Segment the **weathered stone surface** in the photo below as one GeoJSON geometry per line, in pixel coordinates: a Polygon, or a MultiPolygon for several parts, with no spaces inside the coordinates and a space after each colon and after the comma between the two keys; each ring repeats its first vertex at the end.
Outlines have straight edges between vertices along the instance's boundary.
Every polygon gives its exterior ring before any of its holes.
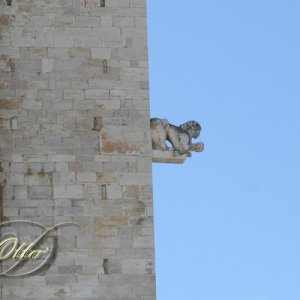
{"type": "Polygon", "coordinates": [[[17,100],[0,100],[0,108],[1,110],[12,109],[19,109],[21,105],[21,101],[17,100]]]}
{"type": "Polygon", "coordinates": [[[184,163],[187,157],[186,155],[181,155],[178,151],[168,150],[153,150],[153,155],[152,160],[153,162],[162,163],[171,163],[180,164],[184,163]]]}
{"type": "Polygon", "coordinates": [[[50,59],[44,58],[42,61],[42,72],[46,73],[48,72],[52,72],[54,67],[54,59],[50,59]]]}
{"type": "MultiPolygon", "coordinates": [[[[0,278],[1,299],[52,300],[56,299],[155,300],[155,285],[151,165],[152,153],[149,125],[149,93],[147,57],[146,8],[145,0],[45,0],[29,1],[13,0],[10,7],[5,1],[0,1],[0,72],[0,136],[1,140],[0,159],[1,166],[0,209],[0,221],[17,219],[32,220],[50,226],[63,222],[76,222],[79,226],[64,226],[52,233],[56,243],[55,259],[50,260],[49,265],[35,275],[22,278],[0,278]]],[[[27,232],[24,227],[20,232],[26,233],[26,240],[30,241],[35,231],[27,232]]]]}
{"type": "Polygon", "coordinates": [[[101,130],[100,135],[100,142],[99,153],[110,153],[135,154],[144,154],[149,153],[149,143],[145,145],[142,141],[147,137],[145,134],[145,129],[137,127],[131,126],[106,126],[101,130]]]}

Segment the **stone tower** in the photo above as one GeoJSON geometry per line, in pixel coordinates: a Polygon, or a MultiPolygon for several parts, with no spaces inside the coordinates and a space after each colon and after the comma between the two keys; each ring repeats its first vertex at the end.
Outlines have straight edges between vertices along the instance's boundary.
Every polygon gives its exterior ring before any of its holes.
{"type": "MultiPolygon", "coordinates": [[[[149,105],[146,18],[146,0],[0,0],[0,65],[1,187],[0,192],[1,222],[18,220],[33,221],[48,227],[65,222],[74,222],[77,226],[64,226],[53,229],[48,240],[55,240],[52,258],[42,268],[26,276],[13,277],[2,275],[0,279],[0,299],[47,300],[61,299],[94,300],[155,300],[155,280],[153,234],[152,171],[152,154],[149,123],[149,105]]],[[[35,227],[23,227],[23,234],[29,239],[36,235],[35,227]]],[[[6,270],[10,259],[3,261],[1,272],[6,270]]],[[[30,265],[31,261],[25,259],[22,263],[30,265]]],[[[18,274],[14,269],[10,274],[18,274]]]]}

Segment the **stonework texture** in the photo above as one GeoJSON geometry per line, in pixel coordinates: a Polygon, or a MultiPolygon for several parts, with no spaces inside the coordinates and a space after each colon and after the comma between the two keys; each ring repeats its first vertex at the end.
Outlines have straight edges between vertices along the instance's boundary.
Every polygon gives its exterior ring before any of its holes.
{"type": "Polygon", "coordinates": [[[0,214],[2,222],[9,220],[31,220],[50,226],[62,222],[76,222],[79,226],[65,226],[56,231],[56,245],[55,257],[47,269],[31,276],[15,278],[0,277],[0,299],[46,300],[63,299],[90,300],[155,300],[155,278],[153,232],[152,171],[152,154],[149,124],[149,97],[146,19],[146,0],[12,0],[10,5],[4,0],[0,0],[0,127],[1,133],[0,214]]]}

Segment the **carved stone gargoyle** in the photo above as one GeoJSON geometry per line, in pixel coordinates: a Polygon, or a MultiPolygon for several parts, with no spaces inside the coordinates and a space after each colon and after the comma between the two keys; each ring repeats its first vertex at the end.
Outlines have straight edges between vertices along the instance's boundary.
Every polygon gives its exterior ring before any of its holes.
{"type": "Polygon", "coordinates": [[[167,119],[152,118],[150,121],[150,125],[152,138],[152,146],[153,150],[170,151],[177,151],[181,155],[191,156],[191,151],[200,152],[204,151],[204,143],[200,142],[192,144],[192,138],[198,138],[200,134],[201,128],[200,124],[195,121],[189,121],[179,126],[171,125],[167,119]],[[172,144],[172,148],[169,148],[166,143],[168,141],[172,144]]]}

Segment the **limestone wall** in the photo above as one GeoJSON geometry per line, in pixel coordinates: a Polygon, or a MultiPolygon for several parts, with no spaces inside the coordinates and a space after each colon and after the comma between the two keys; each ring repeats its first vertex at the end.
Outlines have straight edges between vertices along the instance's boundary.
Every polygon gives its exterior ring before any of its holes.
{"type": "Polygon", "coordinates": [[[58,228],[52,235],[55,240],[55,256],[46,268],[31,276],[12,278],[1,276],[0,299],[18,299],[139,300],[155,300],[151,155],[151,149],[149,125],[149,104],[145,0],[13,0],[10,7],[5,0],[0,0],[0,63],[1,189],[1,220],[32,220],[47,226],[72,221],[79,225],[58,228]]]}

